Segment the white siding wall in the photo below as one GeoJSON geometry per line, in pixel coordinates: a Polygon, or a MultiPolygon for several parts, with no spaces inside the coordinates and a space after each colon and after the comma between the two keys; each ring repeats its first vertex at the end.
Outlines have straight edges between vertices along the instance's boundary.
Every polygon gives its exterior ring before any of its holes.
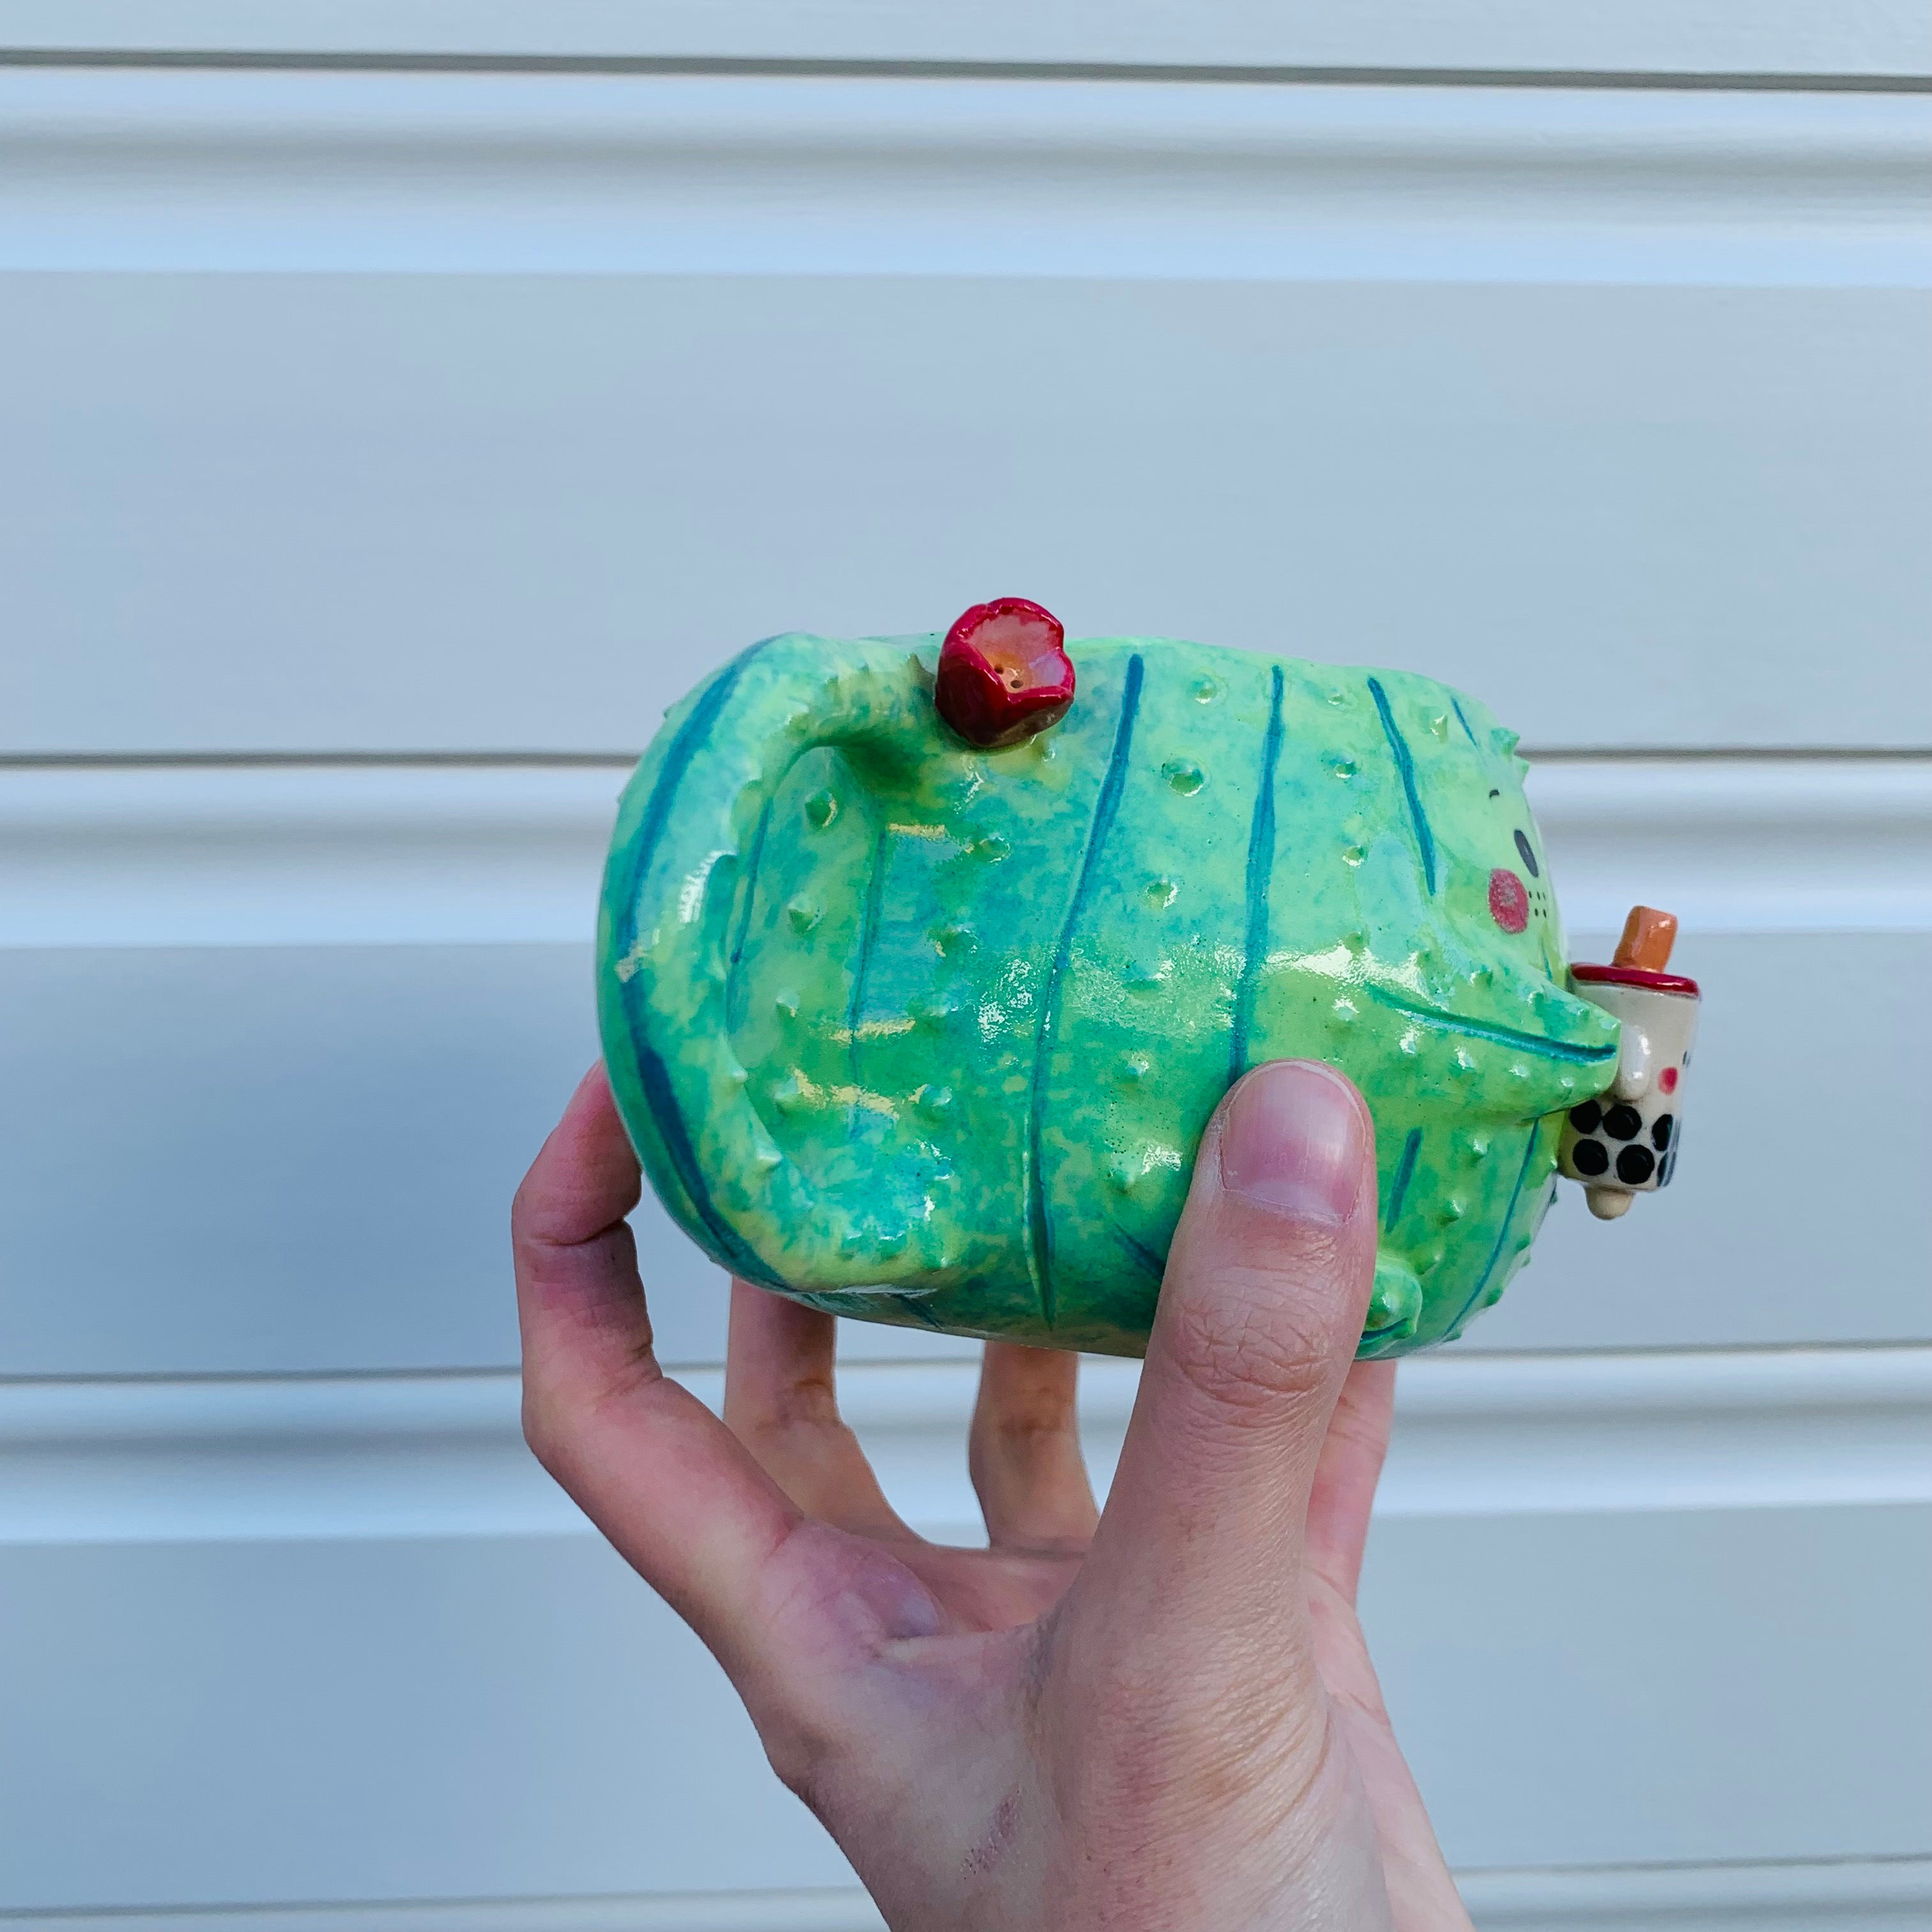
{"type": "MultiPolygon", "coordinates": [[[[1040,596],[1083,632],[1132,628],[1430,670],[1486,694],[1539,754],[1532,784],[1580,951],[1600,951],[1633,898],[1676,906],[1707,1000],[1693,1139],[1676,1188],[1607,1229],[1567,1202],[1510,1296],[1454,1352],[1408,1366],[1367,1608],[1404,1736],[1485,1928],[1897,1927],[1932,1920],[1932,1054],[1922,1016],[1932,964],[1932,16],[1906,5],[1088,5],[361,4],[0,2],[0,1922],[309,1932],[802,1932],[875,1924],[818,1827],[773,1783],[717,1673],[521,1452],[503,1218],[514,1180],[592,1052],[585,933],[611,801],[664,703],[746,639],[783,627],[922,629],[997,588],[1040,596]]],[[[909,1514],[963,1529],[969,1349],[855,1328],[848,1400],[909,1514]]],[[[715,1393],[722,1297],[695,1257],[647,1239],[666,1354],[715,1393]]],[[[1089,1378],[1094,1456],[1104,1472],[1132,1394],[1130,1370],[1089,1378]]]]}

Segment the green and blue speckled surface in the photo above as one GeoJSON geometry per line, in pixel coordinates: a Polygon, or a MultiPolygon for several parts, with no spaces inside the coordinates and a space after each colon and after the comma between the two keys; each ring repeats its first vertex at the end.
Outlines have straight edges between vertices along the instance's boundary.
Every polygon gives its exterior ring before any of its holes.
{"type": "Polygon", "coordinates": [[[604,1054],[620,1109],[652,1182],[675,1219],[728,1268],[839,1314],[1110,1353],[1142,1352],[1200,1131],[1232,1078],[1250,1064],[1290,1055],[1332,1060],[1357,1081],[1375,1114],[1383,1234],[1364,1354],[1398,1354],[1445,1338],[1501,1294],[1549,1204],[1562,1114],[1612,1078],[1617,1023],[1568,991],[1561,931],[1510,735],[1478,703],[1414,674],[1330,668],[1158,638],[1072,640],[1079,694],[1063,723],[1024,745],[987,753],[962,745],[933,711],[937,637],[841,640],[793,633],[746,652],[673,710],[624,795],[604,883],[597,976],[604,1054]],[[1528,888],[1527,926],[1510,934],[1491,912],[1490,881],[1504,868],[1528,888]]]}

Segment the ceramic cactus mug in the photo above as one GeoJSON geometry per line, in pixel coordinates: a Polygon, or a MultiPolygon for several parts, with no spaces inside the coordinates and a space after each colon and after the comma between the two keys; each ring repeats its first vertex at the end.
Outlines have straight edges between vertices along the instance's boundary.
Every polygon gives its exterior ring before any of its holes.
{"type": "Polygon", "coordinates": [[[980,664],[970,743],[934,708],[938,636],[840,640],[791,633],[746,651],[674,709],[623,796],[602,896],[598,981],[603,1044],[617,1102],[651,1180],[674,1218],[724,1267],[818,1306],[867,1318],[1107,1352],[1141,1352],[1202,1128],[1232,1079],[1265,1059],[1310,1056],[1339,1064],[1370,1101],[1380,1175],[1380,1255],[1363,1354],[1397,1354],[1450,1336],[1502,1292],[1548,1207],[1564,1118],[1609,1086],[1618,1068],[1618,1020],[1570,989],[1560,927],[1512,736],[1475,701],[1418,675],[1324,666],[1159,638],[1090,638],[1066,646],[1078,682],[1045,658],[980,664]],[[1000,707],[1024,700],[1028,680],[1067,696],[1050,727],[1022,736],[1000,707]]]}

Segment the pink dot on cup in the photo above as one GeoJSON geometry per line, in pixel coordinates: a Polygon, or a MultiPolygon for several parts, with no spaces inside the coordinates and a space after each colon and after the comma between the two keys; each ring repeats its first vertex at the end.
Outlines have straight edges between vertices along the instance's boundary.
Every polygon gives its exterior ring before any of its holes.
{"type": "Polygon", "coordinates": [[[1489,904],[1496,923],[1505,932],[1520,934],[1526,927],[1529,908],[1528,893],[1523,881],[1514,871],[1498,868],[1491,872],[1489,886],[1489,904]]]}
{"type": "Polygon", "coordinates": [[[1678,1070],[1674,1066],[1663,1069],[1658,1077],[1658,1084],[1662,1091],[1668,1094],[1674,1092],[1678,1084],[1678,1070]]]}

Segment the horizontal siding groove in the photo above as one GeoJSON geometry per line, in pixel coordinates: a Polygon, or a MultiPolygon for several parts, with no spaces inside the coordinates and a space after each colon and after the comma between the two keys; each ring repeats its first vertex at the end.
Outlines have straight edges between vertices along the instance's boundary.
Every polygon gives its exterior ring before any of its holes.
{"type": "Polygon", "coordinates": [[[0,43],[24,50],[414,58],[664,59],[964,66],[1276,70],[1691,73],[1716,71],[1798,76],[1924,75],[1932,71],[1932,32],[1920,10],[1897,0],[1843,0],[1828,10],[1798,1],[1582,0],[1557,10],[1527,0],[1453,0],[1421,8],[1407,0],[1312,0],[1289,10],[1241,0],[1205,0],[1183,10],[1153,0],[971,0],[943,10],[907,0],[474,0],[455,8],[434,0],[279,0],[272,8],[242,0],[7,0],[0,8],[0,43]]]}
{"type": "Polygon", "coordinates": [[[0,1926],[16,1932],[884,1932],[884,1922],[864,1892],[853,1887],[650,1895],[369,1900],[104,1911],[65,1910],[54,1913],[0,1911],[0,1926]]]}
{"type": "Polygon", "coordinates": [[[1932,1858],[1769,1862],[1701,1866],[1694,1864],[1459,1872],[1456,1877],[1466,1905],[1481,1928],[1670,1928],[1747,1923],[1756,1932],[1813,1932],[1813,1928],[1922,1924],[1932,1900],[1932,1858]]]}
{"type": "MultiPolygon", "coordinates": [[[[522,1446],[518,1378],[496,1372],[469,1376],[16,1382],[0,1386],[0,1456],[8,1475],[0,1509],[0,1545],[577,1534],[588,1527],[522,1446]]],[[[1932,1502],[1932,1348],[1911,1348],[1433,1358],[1403,1366],[1394,1447],[1377,1507],[1390,1520],[1932,1502]]],[[[904,1514],[934,1534],[970,1538],[976,1518],[961,1447],[978,1382],[972,1362],[854,1364],[841,1373],[841,1403],[904,1514]]],[[[1090,1361],[1083,1373],[1082,1414],[1089,1458],[1101,1480],[1111,1473],[1138,1388],[1136,1364],[1090,1361]]],[[[723,1402],[722,1370],[695,1367],[679,1378],[716,1410],[723,1402]]]]}
{"type": "MultiPolygon", "coordinates": [[[[193,752],[66,752],[0,754],[0,775],[15,772],[279,770],[311,767],[321,770],[610,769],[625,776],[642,755],[640,748],[563,751],[511,748],[472,751],[213,750],[193,752]]],[[[1617,746],[1549,747],[1520,744],[1517,751],[1530,764],[1766,763],[1771,764],[1932,762],[1932,748],[1909,746],[1617,746]]]]}
{"type": "Polygon", "coordinates": [[[626,772],[642,754],[640,750],[552,751],[544,749],[458,751],[414,750],[373,752],[328,750],[89,752],[84,752],[0,754],[0,772],[235,770],[305,768],[326,770],[568,769],[607,767],[626,772]]]}
{"type": "MultiPolygon", "coordinates": [[[[275,761],[246,764],[52,764],[0,771],[0,947],[588,943],[608,831],[628,766],[623,762],[275,761]]],[[[1538,762],[1528,784],[1570,928],[1582,935],[1614,932],[1636,899],[1671,905],[1690,934],[1932,931],[1932,759],[1643,759],[1573,758],[1538,762]]]]}
{"type": "MultiPolygon", "coordinates": [[[[1932,1859],[1908,1858],[1462,1871],[1456,1875],[1465,1901],[1482,1932],[1570,1932],[1570,1928],[1599,1927],[1636,1932],[1681,1932],[1692,1925],[1747,1922],[1757,1932],[1866,1932],[1868,1928],[1920,1924],[1932,1898],[1932,1859]]],[[[49,1913],[0,1911],[0,1924],[22,1932],[879,1932],[884,1923],[864,1892],[855,1887],[598,1897],[362,1901],[49,1913]]]]}
{"type": "Polygon", "coordinates": [[[983,275],[1280,280],[1917,287],[1930,280],[1923,184],[1932,136],[1924,99],[1741,92],[1306,85],[822,74],[230,71],[0,68],[11,167],[0,208],[0,268],[22,270],[983,275]]]}
{"type": "Polygon", "coordinates": [[[168,47],[0,46],[0,68],[213,71],[649,76],[847,79],[886,78],[979,80],[1179,82],[1217,85],[1452,87],[1484,88],[1896,94],[1932,92],[1932,75],[1883,73],[1506,68],[1158,62],[785,58],[712,56],[358,52],[316,49],[268,51],[168,47]]]}

